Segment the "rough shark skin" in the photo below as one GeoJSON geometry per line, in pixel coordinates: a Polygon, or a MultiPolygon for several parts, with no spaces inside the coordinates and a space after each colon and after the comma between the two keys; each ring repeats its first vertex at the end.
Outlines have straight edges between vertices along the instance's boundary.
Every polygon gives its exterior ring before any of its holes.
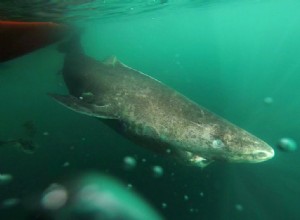
{"type": "Polygon", "coordinates": [[[121,125],[123,134],[138,144],[161,153],[168,153],[186,164],[204,167],[212,161],[218,160],[232,162],[247,162],[254,163],[264,161],[274,157],[274,150],[265,142],[200,106],[186,97],[155,79],[145,74],[127,66],[113,57],[101,62],[86,56],[81,50],[75,49],[66,53],[63,71],[64,80],[68,88],[70,95],[61,95],[49,94],[59,102],[75,111],[95,117],[104,119],[109,125],[117,124],[121,125]]]}

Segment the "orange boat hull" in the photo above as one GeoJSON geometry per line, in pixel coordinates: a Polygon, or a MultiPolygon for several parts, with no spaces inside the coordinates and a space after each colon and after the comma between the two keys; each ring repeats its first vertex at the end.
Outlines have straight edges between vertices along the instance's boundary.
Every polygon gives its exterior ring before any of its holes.
{"type": "Polygon", "coordinates": [[[38,49],[46,46],[60,40],[64,37],[69,33],[69,29],[67,26],[50,22],[27,22],[5,21],[0,21],[0,62],[4,62],[15,58],[31,52],[38,49]]]}

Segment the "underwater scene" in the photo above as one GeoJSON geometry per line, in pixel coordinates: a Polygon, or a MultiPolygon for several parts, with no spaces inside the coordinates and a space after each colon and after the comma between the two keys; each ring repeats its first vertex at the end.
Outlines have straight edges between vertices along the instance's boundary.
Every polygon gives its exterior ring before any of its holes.
{"type": "Polygon", "coordinates": [[[75,0],[71,1],[21,0],[12,1],[2,0],[0,4],[0,212],[1,220],[176,220],[265,220],[300,219],[300,157],[298,148],[300,140],[300,2],[295,0],[127,0],[75,0]]]}

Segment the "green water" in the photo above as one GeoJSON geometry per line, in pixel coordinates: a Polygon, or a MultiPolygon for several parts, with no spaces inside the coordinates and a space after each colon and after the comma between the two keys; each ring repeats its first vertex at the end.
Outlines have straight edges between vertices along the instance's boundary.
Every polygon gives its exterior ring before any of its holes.
{"type": "Polygon", "coordinates": [[[79,19],[71,22],[82,28],[82,44],[87,54],[100,60],[115,54],[122,62],[151,76],[174,88],[198,103],[261,138],[275,148],[276,154],[272,160],[257,164],[232,164],[214,163],[203,170],[196,167],[187,167],[143,149],[120,136],[97,120],[71,111],[58,104],[45,94],[49,92],[66,93],[60,73],[63,63],[63,55],[58,53],[54,45],[0,65],[0,141],[26,135],[22,124],[27,121],[33,121],[37,129],[35,140],[39,147],[34,154],[27,154],[16,148],[0,148],[0,173],[10,173],[14,177],[10,184],[0,185],[0,201],[10,198],[21,198],[21,205],[0,209],[0,219],[25,219],[30,202],[36,199],[41,191],[54,182],[59,182],[62,177],[81,171],[94,170],[105,172],[133,185],[133,188],[145,198],[167,219],[236,220],[263,220],[300,219],[300,173],[299,150],[294,152],[280,152],[276,145],[281,137],[290,137],[300,144],[300,26],[299,1],[271,1],[215,2],[211,4],[187,4],[183,8],[175,5],[148,12],[103,18],[79,19]],[[126,156],[136,157],[137,167],[129,172],[123,169],[123,159],[126,156]],[[164,175],[159,178],[154,178],[151,169],[155,164],[164,168],[164,175]],[[265,97],[271,97],[273,101],[270,105],[264,102],[265,97]],[[67,161],[70,166],[63,166],[67,161]]]}

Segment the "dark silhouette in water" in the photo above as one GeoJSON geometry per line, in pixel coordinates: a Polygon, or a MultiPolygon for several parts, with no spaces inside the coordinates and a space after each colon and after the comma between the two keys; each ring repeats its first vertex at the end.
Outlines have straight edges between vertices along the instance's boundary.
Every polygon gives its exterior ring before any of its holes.
{"type": "Polygon", "coordinates": [[[23,135],[24,137],[10,139],[8,140],[0,140],[0,147],[15,147],[27,153],[34,153],[37,147],[38,147],[36,143],[34,142],[34,138],[37,133],[37,129],[33,121],[31,120],[24,122],[22,126],[24,130],[25,134],[23,135]]]}
{"type": "Polygon", "coordinates": [[[14,139],[5,141],[0,141],[0,147],[16,147],[27,153],[34,153],[37,147],[37,145],[32,139],[16,138],[18,139],[14,139]]]}
{"type": "Polygon", "coordinates": [[[27,136],[33,138],[37,133],[37,128],[34,123],[34,121],[30,120],[25,122],[24,121],[23,126],[24,130],[27,136]]]}

